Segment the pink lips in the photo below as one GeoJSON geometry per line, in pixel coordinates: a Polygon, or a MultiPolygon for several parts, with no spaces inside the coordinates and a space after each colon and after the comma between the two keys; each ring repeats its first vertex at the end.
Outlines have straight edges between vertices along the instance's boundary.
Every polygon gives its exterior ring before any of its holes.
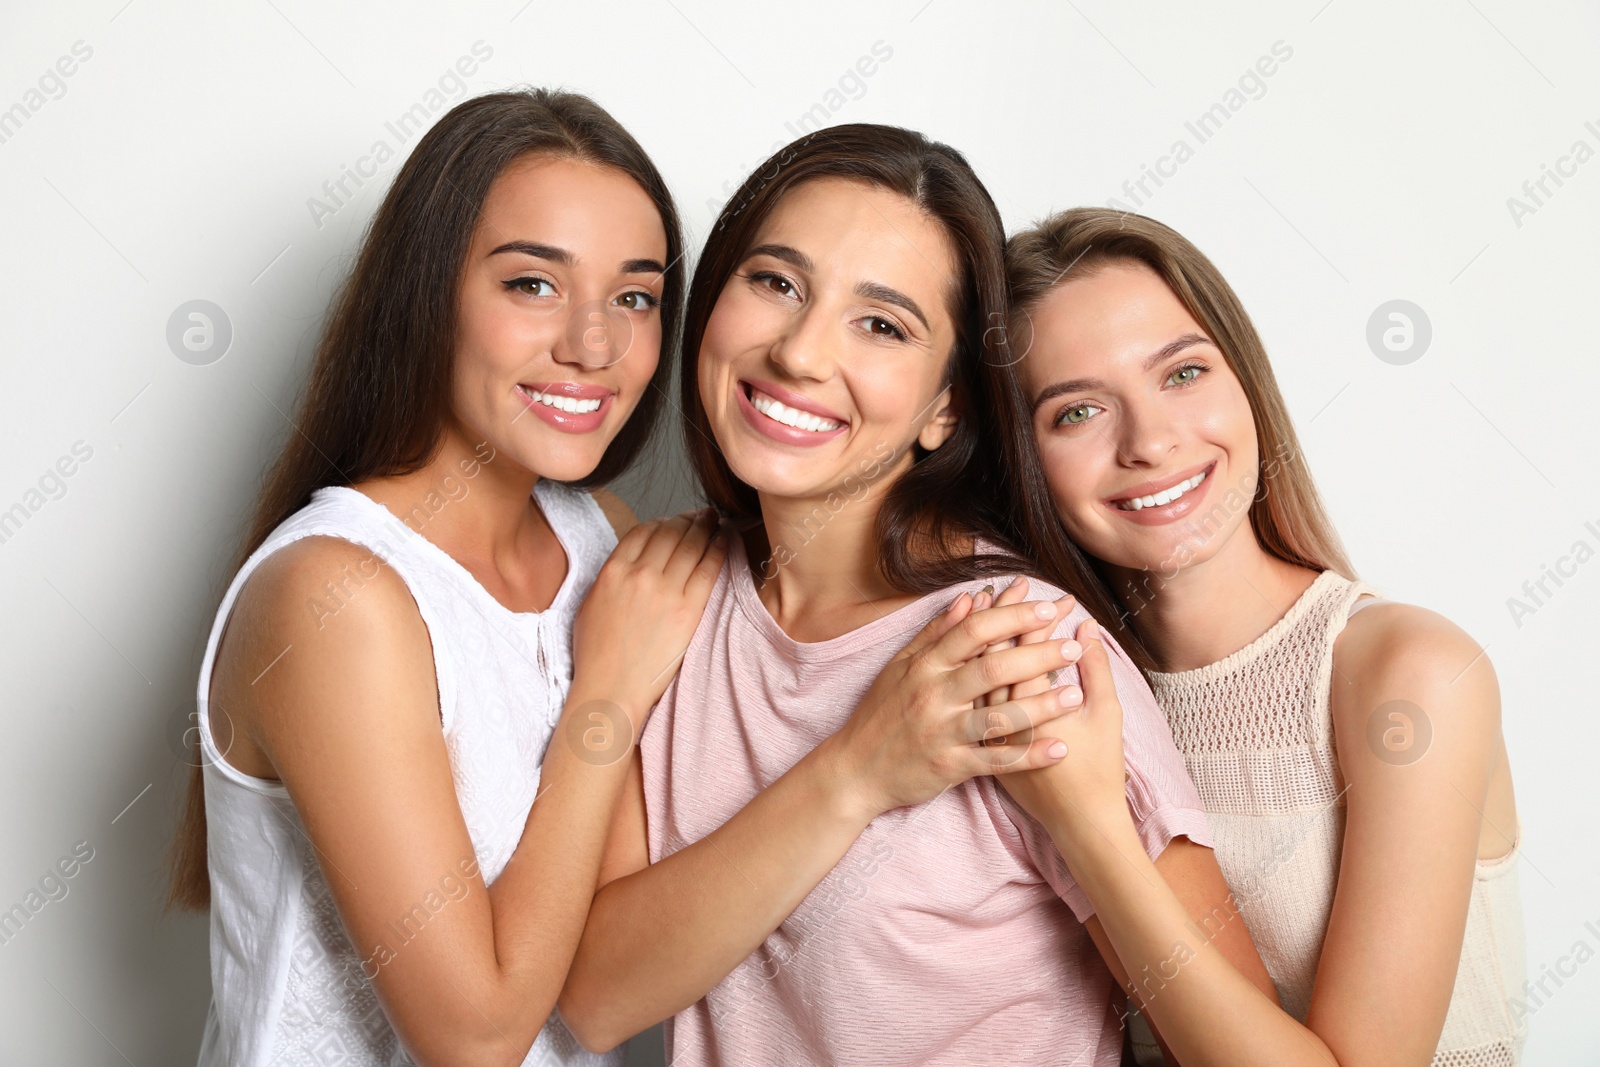
{"type": "Polygon", "coordinates": [[[805,447],[813,447],[835,439],[849,429],[847,420],[803,396],[769,382],[754,380],[737,382],[735,392],[739,409],[751,427],[768,438],[780,443],[805,447]],[[751,389],[767,394],[786,406],[841,423],[834,430],[810,431],[789,426],[765,415],[755,408],[748,394],[751,389]]]}
{"type": "Polygon", "coordinates": [[[539,383],[522,383],[516,393],[530,411],[548,424],[563,432],[577,434],[592,432],[602,425],[615,399],[615,392],[604,387],[571,382],[543,382],[539,383]],[[534,399],[528,393],[538,392],[548,396],[577,400],[599,400],[601,405],[595,410],[579,414],[565,411],[534,399]]]}
{"type": "Polygon", "coordinates": [[[1168,524],[1194,512],[1205,498],[1213,481],[1216,461],[1214,460],[1158,481],[1144,483],[1105,501],[1105,505],[1118,517],[1139,525],[1156,526],[1168,524]],[[1201,484],[1169,504],[1142,508],[1136,511],[1123,509],[1117,506],[1118,502],[1153,494],[1188,480],[1202,472],[1207,472],[1201,484]]]}

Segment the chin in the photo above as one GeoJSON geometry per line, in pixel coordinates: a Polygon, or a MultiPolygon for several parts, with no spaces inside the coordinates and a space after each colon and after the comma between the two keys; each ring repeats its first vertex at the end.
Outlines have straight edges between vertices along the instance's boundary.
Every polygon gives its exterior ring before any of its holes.
{"type": "Polygon", "coordinates": [[[735,478],[757,492],[781,497],[803,496],[804,488],[793,484],[770,464],[762,463],[752,463],[724,453],[730,471],[735,478]]]}
{"type": "Polygon", "coordinates": [[[514,451],[505,453],[506,457],[541,479],[564,482],[570,482],[580,480],[592,474],[599,465],[604,453],[603,449],[563,447],[559,441],[555,447],[533,448],[523,444],[514,451]]]}

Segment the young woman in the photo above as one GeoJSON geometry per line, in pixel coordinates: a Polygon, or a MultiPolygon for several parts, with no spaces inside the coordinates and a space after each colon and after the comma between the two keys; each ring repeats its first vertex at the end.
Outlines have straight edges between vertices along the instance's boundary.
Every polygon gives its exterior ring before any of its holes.
{"type": "MultiPolygon", "coordinates": [[[[1523,949],[1514,855],[1518,829],[1494,672],[1479,646],[1447,620],[1421,608],[1385,601],[1355,579],[1316,493],[1259,337],[1235,294],[1209,260],[1173,230],[1139,215],[1086,208],[1059,214],[1008,243],[1017,345],[1018,422],[1030,423],[1061,523],[1120,605],[1124,641],[1144,646],[1156,667],[1149,677],[1203,800],[1234,901],[1196,936],[1181,903],[1154,877],[1121,800],[1117,696],[1087,677],[1085,710],[1043,729],[1064,738],[1076,756],[1047,771],[1025,805],[1050,828],[1130,972],[1147,967],[1162,978],[1135,991],[1179,1062],[1192,1064],[1499,1067],[1518,1063],[1525,1028],[1508,1003],[1522,989],[1523,949]],[[1207,939],[1243,919],[1280,993],[1283,1009],[1266,1002],[1207,939]]],[[[1057,552],[1060,531],[1036,524],[1043,551],[1057,552]]]]}
{"type": "MultiPolygon", "coordinates": [[[[647,440],[669,361],[658,358],[681,308],[679,225],[665,184],[641,148],[607,113],[583,96],[539,90],[478,97],[450,111],[418,144],[388,192],[332,314],[290,442],[266,485],[241,565],[218,610],[198,680],[200,759],[177,854],[173,901],[211,909],[213,1003],[200,1058],[203,1065],[621,1063],[583,1052],[551,1013],[586,916],[633,738],[688,641],[724,555],[708,516],[636,526],[618,541],[600,503],[576,486],[599,484],[622,470],[647,440]]],[[[619,533],[627,515],[610,499],[619,533]]]]}
{"type": "MultiPolygon", "coordinates": [[[[979,363],[1005,360],[1001,222],[991,200],[959,153],[901,128],[857,124],[819,131],[788,146],[750,177],[716,224],[690,289],[682,386],[690,455],[709,498],[730,520],[732,547],[678,676],[651,718],[602,871],[600,888],[560,1005],[584,1045],[602,1049],[675,1012],[667,1048],[674,1064],[1117,1064],[1122,1043],[1099,923],[1041,827],[1006,800],[993,774],[1010,781],[1060,760],[1063,750],[1031,741],[1030,726],[1054,719],[1080,697],[1075,685],[1050,686],[1079,655],[1084,612],[1043,582],[1008,585],[1008,604],[986,609],[993,585],[1029,568],[997,531],[1005,466],[991,448],[995,408],[979,363]],[[1033,681],[1038,692],[974,708],[992,689],[1033,681]],[[1041,640],[977,658],[990,645],[1037,630],[1041,640]]],[[[1114,648],[1108,668],[1126,703],[1127,795],[1148,861],[1198,916],[1227,900],[1198,802],[1152,698],[1133,665],[1114,648]]],[[[1228,957],[1271,984],[1239,926],[1222,939],[1228,957]]]]}

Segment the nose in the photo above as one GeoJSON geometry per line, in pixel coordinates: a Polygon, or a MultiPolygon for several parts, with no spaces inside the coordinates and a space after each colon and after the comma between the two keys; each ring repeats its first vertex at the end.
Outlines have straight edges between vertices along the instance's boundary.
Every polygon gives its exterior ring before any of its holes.
{"type": "Polygon", "coordinates": [[[1124,411],[1117,442],[1118,456],[1124,465],[1136,467],[1158,467],[1178,448],[1178,435],[1170,419],[1165,416],[1159,403],[1129,404],[1124,411]]]}
{"type": "Polygon", "coordinates": [[[769,358],[773,364],[795,379],[825,380],[830,376],[837,357],[838,338],[833,324],[829,316],[818,314],[814,304],[801,309],[785,323],[785,327],[774,340],[769,349],[769,358]]]}
{"type": "Polygon", "coordinates": [[[633,321],[623,310],[602,299],[591,299],[581,303],[572,310],[560,335],[552,345],[552,357],[558,363],[590,370],[612,366],[628,356],[633,344],[633,321]]]}

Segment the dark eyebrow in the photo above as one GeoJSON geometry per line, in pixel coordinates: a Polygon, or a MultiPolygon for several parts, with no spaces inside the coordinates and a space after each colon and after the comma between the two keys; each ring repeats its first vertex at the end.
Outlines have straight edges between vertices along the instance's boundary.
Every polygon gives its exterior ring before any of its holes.
{"type": "Polygon", "coordinates": [[[890,287],[874,282],[863,282],[856,287],[856,294],[865,298],[895,305],[907,310],[919,320],[925,329],[932,329],[924,313],[912,298],[890,287]]]}
{"type": "Polygon", "coordinates": [[[814,263],[806,254],[790,246],[779,244],[762,244],[749,250],[740,262],[745,262],[752,258],[763,255],[778,259],[808,273],[814,271],[814,263]]]}
{"type": "MultiPolygon", "coordinates": [[[[514,241],[500,245],[487,254],[491,256],[504,253],[517,253],[543,259],[569,267],[575,265],[577,259],[567,250],[553,246],[523,241],[514,241]]],[[[621,265],[620,272],[624,274],[649,273],[664,274],[666,268],[657,260],[649,258],[625,260],[621,265]]]]}
{"type": "Polygon", "coordinates": [[[492,256],[504,253],[519,253],[547,260],[566,266],[574,265],[575,259],[570,252],[560,248],[526,241],[511,241],[494,248],[488,255],[492,256]]]}
{"type": "MultiPolygon", "coordinates": [[[[1167,343],[1143,360],[1141,370],[1146,373],[1181,351],[1196,345],[1214,345],[1210,338],[1196,332],[1189,332],[1167,343]]],[[[1105,380],[1094,378],[1078,378],[1057,383],[1042,390],[1035,399],[1033,405],[1034,411],[1050,400],[1065,394],[1105,387],[1105,380]]]]}

